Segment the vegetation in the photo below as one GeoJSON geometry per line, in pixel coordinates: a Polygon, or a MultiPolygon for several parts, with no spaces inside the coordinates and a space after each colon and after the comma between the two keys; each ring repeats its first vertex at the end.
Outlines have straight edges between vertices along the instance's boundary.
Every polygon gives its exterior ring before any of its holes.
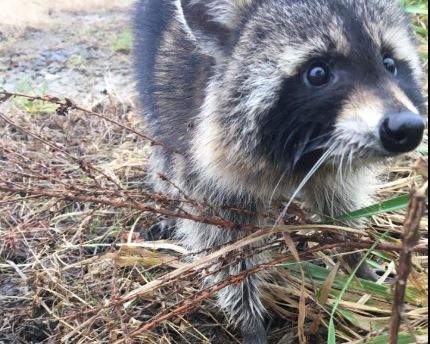
{"type": "Polygon", "coordinates": [[[117,39],[114,43],[112,49],[116,52],[122,52],[127,53],[131,51],[132,47],[133,39],[131,30],[129,28],[125,28],[119,35],[117,39]]]}
{"type": "MultiPolygon", "coordinates": [[[[30,91],[24,82],[20,92],[40,95],[35,97],[0,92],[0,263],[0,342],[83,343],[240,343],[238,335],[214,306],[213,295],[223,284],[202,289],[199,282],[208,271],[206,260],[189,261],[190,254],[174,241],[150,242],[145,240],[145,230],[158,221],[157,214],[166,214],[178,205],[175,199],[150,193],[145,182],[147,159],[151,145],[161,144],[148,138],[135,110],[127,101],[111,96],[111,103],[102,114],[85,110],[72,102],[47,96],[44,89],[30,91]]],[[[381,173],[382,184],[378,192],[378,203],[337,219],[340,223],[357,218],[366,218],[370,225],[364,230],[321,224],[302,225],[310,220],[297,204],[295,222],[273,230],[261,229],[250,237],[211,252],[213,265],[224,261],[223,256],[234,263],[241,255],[256,253],[237,249],[267,237],[268,242],[254,251],[270,250],[274,251],[273,278],[265,287],[264,300],[274,317],[272,326],[273,342],[287,343],[301,333],[318,342],[386,344],[389,340],[388,328],[395,296],[390,279],[396,271],[411,185],[421,185],[425,176],[411,168],[415,161],[428,155],[428,137],[421,148],[401,160],[395,160],[386,165],[381,173]],[[340,247],[347,237],[353,241],[347,249],[360,249],[371,266],[383,272],[378,283],[357,279],[344,261],[345,249],[340,247]],[[285,233],[302,246],[297,257],[293,257],[285,242],[285,233]]],[[[406,305],[399,343],[428,343],[428,220],[427,216],[421,221],[420,232],[421,240],[414,249],[413,268],[406,290],[406,305]]],[[[407,10],[413,16],[424,65],[428,69],[428,29],[427,0],[404,0],[407,10]]],[[[112,48],[115,52],[132,48],[130,30],[124,30],[112,48]]],[[[225,283],[236,283],[245,276],[236,276],[225,283]]],[[[190,215],[179,210],[176,215],[185,218],[190,215]]]]}

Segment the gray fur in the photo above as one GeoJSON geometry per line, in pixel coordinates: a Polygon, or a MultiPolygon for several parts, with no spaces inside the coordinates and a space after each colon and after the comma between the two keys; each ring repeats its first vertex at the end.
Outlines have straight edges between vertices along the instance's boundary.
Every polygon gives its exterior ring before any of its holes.
{"type": "MultiPolygon", "coordinates": [[[[323,149],[327,154],[319,167],[300,191],[303,198],[316,213],[332,218],[369,204],[376,181],[373,165],[390,155],[380,145],[377,127],[386,111],[423,111],[425,104],[420,88],[422,73],[407,17],[395,0],[139,0],[136,5],[135,27],[137,76],[146,121],[151,135],[185,154],[176,154],[161,148],[154,148],[150,168],[156,191],[174,194],[178,191],[155,176],[159,171],[192,198],[218,206],[244,207],[258,213],[266,212],[271,200],[281,201],[297,193],[299,185],[308,174],[309,167],[298,168],[295,163],[306,165],[306,160],[305,149],[323,149]],[[343,62],[351,80],[318,98],[294,99],[298,108],[283,119],[274,109],[279,105],[282,94],[292,92],[301,81],[300,76],[311,59],[327,55],[343,62]],[[387,75],[379,59],[384,49],[388,49],[402,65],[402,76],[397,79],[387,75]],[[321,126],[325,134],[318,138],[319,146],[313,148],[311,138],[321,126]],[[299,142],[291,142],[295,137],[304,138],[307,129],[309,133],[302,150],[299,142]],[[294,129],[305,131],[294,136],[294,129]],[[292,148],[285,149],[287,140],[292,148]]],[[[251,276],[239,286],[231,286],[218,293],[219,305],[247,335],[246,343],[265,344],[264,322],[266,311],[260,297],[261,287],[267,275],[259,273],[251,276]]],[[[176,234],[190,251],[200,251],[240,238],[246,234],[182,220],[177,225],[176,234]]],[[[205,281],[211,284],[268,260],[267,254],[261,254],[230,267],[205,281]]],[[[266,224],[264,218],[222,210],[217,215],[238,223],[266,224]]]]}

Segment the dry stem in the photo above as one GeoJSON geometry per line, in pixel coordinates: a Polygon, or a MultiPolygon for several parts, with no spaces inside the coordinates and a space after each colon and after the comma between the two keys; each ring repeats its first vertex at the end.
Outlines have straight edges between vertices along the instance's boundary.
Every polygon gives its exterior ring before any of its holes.
{"type": "MultiPolygon", "coordinates": [[[[411,199],[407,215],[404,226],[403,243],[397,270],[398,276],[396,281],[395,294],[393,306],[393,313],[390,324],[390,344],[397,344],[399,339],[399,334],[403,317],[404,304],[408,280],[413,268],[412,259],[412,255],[414,251],[414,247],[418,244],[420,237],[420,227],[421,221],[426,211],[426,198],[428,187],[428,180],[419,188],[414,187],[411,191],[411,199]]],[[[417,165],[417,171],[428,171],[428,163],[422,159],[417,165]]]]}

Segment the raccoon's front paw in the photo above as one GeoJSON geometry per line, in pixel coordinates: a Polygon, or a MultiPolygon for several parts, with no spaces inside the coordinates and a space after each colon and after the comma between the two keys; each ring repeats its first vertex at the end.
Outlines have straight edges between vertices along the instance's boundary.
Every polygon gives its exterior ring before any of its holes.
{"type": "MultiPolygon", "coordinates": [[[[386,275],[387,271],[380,269],[373,269],[373,273],[378,277],[377,280],[377,281],[379,280],[386,275]]],[[[396,280],[397,276],[395,273],[390,273],[386,279],[385,278],[384,282],[390,284],[394,284],[396,280]]]]}
{"type": "Polygon", "coordinates": [[[381,277],[380,273],[379,275],[379,270],[371,268],[368,264],[369,263],[363,263],[359,268],[357,272],[357,277],[373,282],[377,282],[381,277]]]}
{"type": "Polygon", "coordinates": [[[173,238],[175,229],[176,223],[175,219],[161,218],[159,222],[150,227],[147,231],[145,231],[143,235],[145,240],[149,241],[168,240],[173,238]]]}
{"type": "MultiPolygon", "coordinates": [[[[385,275],[386,271],[372,268],[367,262],[363,262],[358,269],[357,273],[357,277],[370,281],[374,282],[378,281],[385,275]]],[[[347,261],[353,269],[358,263],[363,259],[363,255],[357,253],[348,257],[347,256],[347,261]]],[[[384,281],[388,283],[394,283],[396,276],[392,274],[384,281]]]]}

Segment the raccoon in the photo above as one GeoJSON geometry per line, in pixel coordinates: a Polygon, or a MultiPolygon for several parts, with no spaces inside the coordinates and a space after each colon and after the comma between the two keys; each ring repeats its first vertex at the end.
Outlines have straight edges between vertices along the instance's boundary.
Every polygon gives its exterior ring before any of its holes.
{"type": "MultiPolygon", "coordinates": [[[[219,207],[217,215],[237,223],[266,224],[263,216],[272,200],[279,201],[300,196],[315,213],[332,219],[342,214],[369,205],[376,180],[375,166],[388,158],[414,150],[422,140],[426,122],[423,115],[428,107],[422,89],[422,70],[409,20],[398,2],[391,0],[141,0],[136,2],[134,23],[136,72],[145,121],[152,136],[181,153],[158,147],[153,148],[150,164],[151,174],[155,176],[160,172],[173,182],[165,183],[154,177],[154,187],[159,192],[175,194],[179,189],[193,199],[219,207]],[[248,214],[234,212],[228,207],[239,207],[251,210],[248,214]]],[[[228,286],[218,294],[219,305],[242,331],[247,344],[267,344],[265,325],[267,313],[261,299],[262,286],[267,276],[261,272],[248,277],[241,285],[228,286]]],[[[176,221],[176,234],[187,248],[194,252],[212,248],[242,237],[247,234],[185,220],[176,221]]],[[[266,261],[266,254],[257,254],[219,271],[205,282],[214,283],[266,261]]]]}

